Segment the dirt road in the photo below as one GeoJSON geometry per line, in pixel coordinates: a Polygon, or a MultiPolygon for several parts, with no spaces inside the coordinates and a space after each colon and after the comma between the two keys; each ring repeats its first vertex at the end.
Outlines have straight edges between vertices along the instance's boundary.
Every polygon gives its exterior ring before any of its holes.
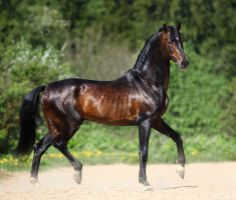
{"type": "Polygon", "coordinates": [[[144,191],[142,186],[137,181],[138,165],[126,165],[122,164],[106,165],[84,166],[82,185],[77,185],[72,179],[73,171],[71,167],[66,167],[54,169],[47,171],[40,172],[39,176],[40,186],[35,189],[29,182],[29,173],[14,173],[8,178],[0,182],[0,199],[3,200],[52,200],[98,200],[102,199],[109,200],[146,200],[148,199],[169,200],[173,199],[178,200],[236,200],[236,162],[226,162],[222,163],[204,163],[190,164],[186,166],[186,176],[184,180],[179,178],[175,171],[176,165],[148,165],[147,169],[149,181],[152,185],[154,191],[144,191]]]}

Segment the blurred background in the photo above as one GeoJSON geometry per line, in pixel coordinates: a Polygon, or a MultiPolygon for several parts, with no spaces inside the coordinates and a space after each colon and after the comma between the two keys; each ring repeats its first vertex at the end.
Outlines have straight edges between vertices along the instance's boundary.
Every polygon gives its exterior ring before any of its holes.
{"type": "MultiPolygon", "coordinates": [[[[164,118],[174,129],[181,133],[184,140],[184,145],[188,162],[209,161],[236,160],[236,64],[236,0],[230,0],[111,0],[76,0],[72,1],[60,0],[51,1],[47,0],[36,1],[28,0],[0,0],[0,7],[0,151],[0,169],[20,169],[30,165],[31,159],[20,160],[11,154],[17,143],[19,127],[19,109],[24,96],[35,87],[54,81],[72,77],[102,80],[111,80],[117,78],[133,66],[138,55],[146,39],[160,28],[163,24],[174,25],[178,22],[182,23],[181,32],[183,36],[185,51],[190,61],[189,67],[184,71],[180,71],[176,65],[172,63],[169,92],[170,104],[164,118]]],[[[138,163],[138,140],[136,127],[111,127],[85,122],[78,133],[74,136],[69,145],[74,155],[86,164],[118,162],[138,163]]],[[[150,162],[175,162],[177,156],[175,144],[168,138],[153,131],[150,142],[150,162]]],[[[60,153],[51,148],[41,161],[46,166],[57,163],[67,163],[60,153]]],[[[38,130],[37,138],[41,138],[47,131],[45,125],[41,125],[38,130]]]]}

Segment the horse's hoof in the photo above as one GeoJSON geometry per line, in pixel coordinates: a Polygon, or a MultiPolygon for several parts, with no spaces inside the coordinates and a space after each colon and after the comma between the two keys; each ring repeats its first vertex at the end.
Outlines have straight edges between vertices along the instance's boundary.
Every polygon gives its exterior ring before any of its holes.
{"type": "Polygon", "coordinates": [[[144,186],[143,192],[144,191],[153,191],[153,189],[151,185],[148,185],[144,186]]]}
{"type": "Polygon", "coordinates": [[[139,178],[139,183],[143,184],[145,186],[150,186],[149,182],[148,181],[141,178],[139,178]]]}
{"type": "Polygon", "coordinates": [[[183,180],[185,176],[185,168],[184,167],[180,165],[180,166],[177,167],[176,171],[183,180]]]}
{"type": "Polygon", "coordinates": [[[30,182],[36,189],[39,188],[40,185],[39,184],[37,178],[31,177],[30,178],[30,182]]]}
{"type": "Polygon", "coordinates": [[[74,179],[77,184],[80,184],[82,180],[82,172],[80,171],[76,171],[73,176],[74,179]]]}

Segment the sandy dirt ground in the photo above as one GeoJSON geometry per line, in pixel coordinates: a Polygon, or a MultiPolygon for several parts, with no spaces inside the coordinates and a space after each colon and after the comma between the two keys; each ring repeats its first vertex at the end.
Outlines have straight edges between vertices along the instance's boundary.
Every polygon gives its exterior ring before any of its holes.
{"type": "Polygon", "coordinates": [[[163,164],[157,165],[148,165],[147,169],[149,182],[152,183],[153,191],[144,191],[142,185],[138,183],[137,179],[138,169],[138,165],[128,165],[120,164],[106,165],[84,166],[82,185],[77,185],[72,179],[73,171],[71,167],[64,167],[41,172],[39,174],[40,187],[36,188],[29,183],[29,173],[24,172],[11,174],[7,179],[1,180],[0,185],[0,200],[64,200],[98,200],[102,199],[109,200],[149,200],[147,199],[167,200],[236,200],[236,162],[225,162],[223,163],[202,163],[190,164],[186,166],[186,175],[184,180],[180,179],[175,170],[177,165],[167,165],[163,164]]]}

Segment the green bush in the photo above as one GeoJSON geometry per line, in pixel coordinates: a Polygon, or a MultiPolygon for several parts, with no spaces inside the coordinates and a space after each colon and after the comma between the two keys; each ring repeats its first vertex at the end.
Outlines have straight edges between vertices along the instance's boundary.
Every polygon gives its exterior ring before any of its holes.
{"type": "Polygon", "coordinates": [[[224,111],[224,115],[223,120],[224,126],[222,129],[226,131],[230,137],[235,138],[236,134],[236,78],[234,78],[229,85],[228,90],[227,96],[224,98],[224,102],[222,102],[223,107],[224,111]]]}
{"type": "Polygon", "coordinates": [[[1,54],[2,59],[0,65],[1,76],[0,79],[0,114],[1,118],[0,123],[0,130],[1,134],[0,141],[1,152],[4,152],[8,150],[9,145],[14,145],[11,143],[15,143],[16,136],[18,132],[18,115],[20,106],[22,102],[23,98],[26,94],[37,86],[43,85],[56,80],[65,78],[70,76],[70,70],[68,66],[64,64],[61,64],[61,59],[62,53],[51,46],[44,48],[40,47],[34,48],[29,44],[23,40],[11,45],[1,54]]]}
{"type": "Polygon", "coordinates": [[[223,98],[227,93],[228,82],[222,74],[211,73],[216,64],[212,61],[204,58],[198,55],[192,50],[191,46],[187,45],[186,50],[190,63],[189,67],[186,70],[182,71],[176,66],[171,66],[171,76],[169,94],[170,103],[165,118],[174,128],[180,131],[180,132],[189,136],[195,136],[199,134],[204,134],[210,136],[221,133],[223,124],[222,123],[222,119],[224,115],[224,111],[221,104],[223,98]]]}

